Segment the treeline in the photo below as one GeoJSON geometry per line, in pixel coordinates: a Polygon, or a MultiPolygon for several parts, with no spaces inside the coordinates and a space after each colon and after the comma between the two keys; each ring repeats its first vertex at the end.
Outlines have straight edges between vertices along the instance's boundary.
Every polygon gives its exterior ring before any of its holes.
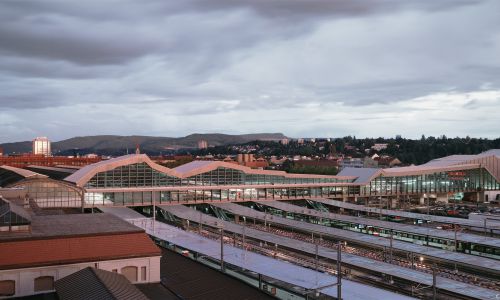
{"type": "Polygon", "coordinates": [[[445,136],[435,137],[432,136],[428,137],[423,136],[419,139],[393,138],[369,138],[357,139],[354,135],[330,140],[318,140],[314,142],[307,141],[303,144],[300,144],[296,141],[290,141],[288,145],[283,145],[277,142],[263,141],[256,141],[239,145],[230,145],[214,147],[207,149],[194,151],[194,155],[204,155],[208,154],[219,155],[234,155],[240,153],[251,153],[264,156],[291,156],[295,155],[306,156],[316,156],[320,157],[331,154],[336,155],[345,155],[355,157],[362,157],[376,153],[380,155],[388,155],[396,157],[404,164],[422,164],[436,158],[457,154],[477,154],[490,149],[500,149],[500,138],[495,139],[475,138],[466,137],[462,138],[457,137],[453,138],[449,138],[445,136]],[[388,148],[378,152],[371,149],[377,143],[388,144],[388,148]]]}
{"type": "MultiPolygon", "coordinates": [[[[418,140],[406,139],[402,138],[390,139],[368,139],[358,140],[354,138],[344,138],[338,141],[340,146],[344,143],[344,148],[346,143],[357,147],[361,149],[371,148],[375,143],[388,143],[387,149],[382,150],[379,154],[384,154],[396,157],[405,164],[420,164],[425,163],[433,159],[456,154],[477,154],[492,149],[500,149],[500,138],[494,139],[472,138],[468,137],[464,138],[447,138],[446,136],[436,137],[427,137],[423,136],[418,140]]],[[[376,153],[372,149],[369,154],[376,153]]]]}

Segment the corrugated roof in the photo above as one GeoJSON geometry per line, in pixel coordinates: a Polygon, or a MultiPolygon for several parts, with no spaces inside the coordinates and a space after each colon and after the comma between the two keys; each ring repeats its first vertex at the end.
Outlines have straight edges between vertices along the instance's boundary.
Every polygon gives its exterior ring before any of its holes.
{"type": "Polygon", "coordinates": [[[113,300],[117,299],[124,300],[144,300],[148,299],[141,291],[127,280],[126,277],[120,274],[99,269],[88,267],[63,278],[55,282],[56,291],[60,300],[81,300],[92,299],[113,300]]]}
{"type": "Polygon", "coordinates": [[[91,236],[69,237],[62,237],[58,238],[0,242],[0,253],[7,253],[10,255],[0,255],[0,269],[13,269],[77,263],[141,257],[159,256],[161,253],[159,249],[147,235],[143,232],[141,233],[134,233],[91,236]]]}

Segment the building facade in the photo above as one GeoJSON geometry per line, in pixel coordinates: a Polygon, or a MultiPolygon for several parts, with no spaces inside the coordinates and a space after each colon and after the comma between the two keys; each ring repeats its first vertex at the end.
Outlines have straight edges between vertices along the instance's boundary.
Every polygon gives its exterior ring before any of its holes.
{"type": "Polygon", "coordinates": [[[3,181],[7,186],[28,189],[29,199],[45,199],[50,195],[49,205],[57,205],[59,192],[64,194],[60,199],[66,203],[73,199],[83,207],[108,206],[136,206],[157,204],[168,204],[234,201],[297,199],[320,197],[344,199],[351,197],[399,197],[406,196],[418,198],[430,194],[446,198],[456,193],[478,193],[478,200],[485,191],[500,190],[500,150],[493,150],[477,155],[453,156],[435,160],[423,165],[417,166],[384,169],[376,168],[344,168],[337,176],[301,174],[290,174],[281,171],[259,170],[223,161],[194,161],[172,169],[156,164],[143,154],[128,155],[96,163],[82,168],[60,181],[29,174],[30,178],[19,177],[13,181],[3,181]],[[54,186],[62,191],[48,192],[49,186],[54,186]],[[49,182],[53,185],[44,186],[41,182],[49,182]]]}
{"type": "Polygon", "coordinates": [[[111,215],[102,214],[85,214],[42,216],[34,216],[30,223],[31,231],[0,232],[0,290],[0,298],[20,297],[53,292],[54,288],[54,282],[71,274],[88,267],[122,274],[132,283],[155,283],[160,281],[160,265],[161,251],[143,230],[111,215]]]}
{"type": "Polygon", "coordinates": [[[36,155],[51,156],[51,144],[50,140],[46,137],[36,137],[32,142],[32,154],[36,155]]]}

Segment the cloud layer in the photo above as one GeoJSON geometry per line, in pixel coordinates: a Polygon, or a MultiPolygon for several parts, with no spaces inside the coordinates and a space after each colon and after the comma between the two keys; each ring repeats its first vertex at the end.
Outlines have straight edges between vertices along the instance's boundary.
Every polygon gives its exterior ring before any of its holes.
{"type": "Polygon", "coordinates": [[[44,134],[56,140],[78,135],[109,134],[133,134],[179,136],[194,132],[244,133],[249,132],[282,132],[290,136],[391,136],[397,134],[412,137],[431,135],[498,137],[500,96],[500,3],[496,1],[413,1],[377,0],[369,2],[358,0],[274,0],[98,1],[70,2],[61,0],[39,1],[0,1],[0,142],[24,140],[44,134]]]}

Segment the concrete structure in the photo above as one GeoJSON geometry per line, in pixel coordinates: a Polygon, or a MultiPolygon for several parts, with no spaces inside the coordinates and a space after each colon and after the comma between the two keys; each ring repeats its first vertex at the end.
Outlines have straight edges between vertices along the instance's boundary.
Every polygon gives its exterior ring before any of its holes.
{"type": "Polygon", "coordinates": [[[46,137],[36,137],[32,142],[32,153],[33,155],[37,155],[50,156],[51,154],[51,144],[48,138],[46,137]]]}

